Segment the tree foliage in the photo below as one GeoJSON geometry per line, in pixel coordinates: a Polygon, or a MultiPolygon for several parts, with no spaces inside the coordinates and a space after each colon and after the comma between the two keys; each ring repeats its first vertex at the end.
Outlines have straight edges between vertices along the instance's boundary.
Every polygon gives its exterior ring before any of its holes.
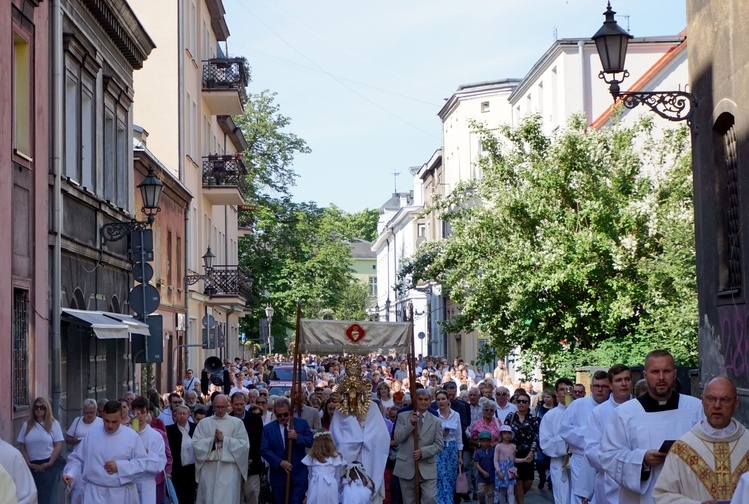
{"type": "Polygon", "coordinates": [[[483,178],[458,188],[435,209],[450,223],[454,233],[444,241],[423,245],[401,272],[402,278],[415,282],[426,279],[440,282],[452,298],[462,305],[461,315],[447,323],[450,331],[477,329],[491,336],[492,348],[502,356],[515,347],[540,356],[546,369],[567,373],[579,365],[639,364],[647,351],[657,347],[669,348],[680,363],[696,363],[697,311],[691,168],[687,129],[656,131],[647,119],[632,127],[618,126],[597,131],[586,130],[581,119],[575,117],[567,128],[550,137],[543,135],[539,117],[529,118],[516,128],[503,128],[498,136],[479,128],[488,156],[482,160],[483,178]]]}

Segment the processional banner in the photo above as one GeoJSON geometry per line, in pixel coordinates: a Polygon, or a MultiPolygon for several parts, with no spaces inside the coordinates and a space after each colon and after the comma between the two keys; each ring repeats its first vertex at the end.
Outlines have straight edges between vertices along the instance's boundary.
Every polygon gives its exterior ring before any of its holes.
{"type": "Polygon", "coordinates": [[[411,324],[407,322],[362,322],[308,319],[302,319],[299,341],[299,352],[304,353],[327,354],[333,353],[338,354],[367,354],[375,352],[389,352],[408,353],[411,348],[410,340],[411,324]]]}

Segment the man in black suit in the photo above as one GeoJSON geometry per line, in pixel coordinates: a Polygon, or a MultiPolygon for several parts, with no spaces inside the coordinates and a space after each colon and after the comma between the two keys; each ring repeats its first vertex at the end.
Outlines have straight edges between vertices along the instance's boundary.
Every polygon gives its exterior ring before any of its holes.
{"type": "Polygon", "coordinates": [[[260,474],[263,468],[263,464],[261,460],[260,449],[262,438],[263,426],[263,422],[261,417],[255,413],[245,410],[247,400],[243,392],[235,392],[231,398],[232,412],[229,414],[242,420],[246,429],[250,443],[248,473],[243,489],[244,502],[248,504],[257,504],[259,499],[260,487],[260,474]]]}
{"type": "Polygon", "coordinates": [[[197,426],[188,420],[190,411],[188,407],[181,405],[175,408],[173,415],[175,423],[166,427],[166,432],[173,460],[172,471],[172,479],[180,504],[194,504],[196,487],[195,468],[195,457],[191,439],[197,426]]]}

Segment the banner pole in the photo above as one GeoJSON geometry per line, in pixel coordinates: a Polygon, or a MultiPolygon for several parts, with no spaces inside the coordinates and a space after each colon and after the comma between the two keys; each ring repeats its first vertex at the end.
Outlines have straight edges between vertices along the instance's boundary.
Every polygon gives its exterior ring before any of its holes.
{"type": "MultiPolygon", "coordinates": [[[[409,330],[408,329],[409,345],[410,351],[408,355],[409,373],[409,387],[412,400],[412,409],[416,412],[416,376],[415,369],[416,365],[415,356],[414,332],[413,309],[413,304],[409,303],[408,308],[409,330]]],[[[414,473],[415,477],[414,492],[415,502],[420,503],[420,478],[419,461],[414,458],[414,473]]],[[[414,451],[419,450],[419,432],[418,423],[414,426],[413,434],[414,438],[414,451]]]]}
{"type": "MultiPolygon", "coordinates": [[[[297,302],[296,322],[296,332],[293,353],[292,383],[291,394],[291,404],[289,421],[291,430],[294,430],[294,410],[297,403],[301,411],[301,401],[297,393],[300,377],[298,370],[300,365],[299,352],[299,346],[301,323],[301,300],[297,302]]],[[[291,472],[287,472],[286,477],[286,482],[285,503],[289,504],[291,479],[291,472]]],[[[292,440],[287,440],[287,461],[292,464],[292,440]]]]}

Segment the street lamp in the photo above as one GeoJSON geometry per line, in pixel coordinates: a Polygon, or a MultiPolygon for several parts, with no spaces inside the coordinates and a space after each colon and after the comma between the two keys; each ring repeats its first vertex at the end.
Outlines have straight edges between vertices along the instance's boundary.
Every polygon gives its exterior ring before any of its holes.
{"type": "Polygon", "coordinates": [[[202,275],[185,275],[185,283],[188,285],[192,285],[202,280],[205,281],[205,285],[204,294],[210,296],[214,293],[214,289],[209,283],[212,273],[213,264],[216,257],[212,252],[209,245],[206,252],[202,257],[205,273],[202,275]]]}
{"type": "Polygon", "coordinates": [[[274,314],[274,308],[269,304],[267,304],[265,310],[267,320],[268,328],[268,350],[269,356],[273,351],[273,342],[271,329],[272,325],[272,321],[274,314]]]}
{"type": "Polygon", "coordinates": [[[644,104],[657,114],[665,119],[672,121],[686,121],[690,125],[697,99],[692,94],[682,91],[644,92],[621,92],[620,85],[630,74],[624,67],[629,40],[633,38],[628,32],[619,26],[614,17],[616,12],[611,9],[610,1],[604,14],[605,18],[603,25],[592,38],[596,45],[603,69],[599,74],[599,78],[610,85],[610,91],[615,101],[620,98],[624,107],[632,109],[639,105],[644,104]]]}
{"type": "Polygon", "coordinates": [[[117,241],[135,231],[143,230],[152,225],[155,219],[156,214],[160,211],[159,202],[161,194],[163,190],[163,184],[155,174],[153,169],[149,164],[148,174],[138,186],[143,204],[142,211],[147,217],[146,221],[113,222],[103,225],[101,229],[102,237],[102,242],[113,241],[117,241]]]}

